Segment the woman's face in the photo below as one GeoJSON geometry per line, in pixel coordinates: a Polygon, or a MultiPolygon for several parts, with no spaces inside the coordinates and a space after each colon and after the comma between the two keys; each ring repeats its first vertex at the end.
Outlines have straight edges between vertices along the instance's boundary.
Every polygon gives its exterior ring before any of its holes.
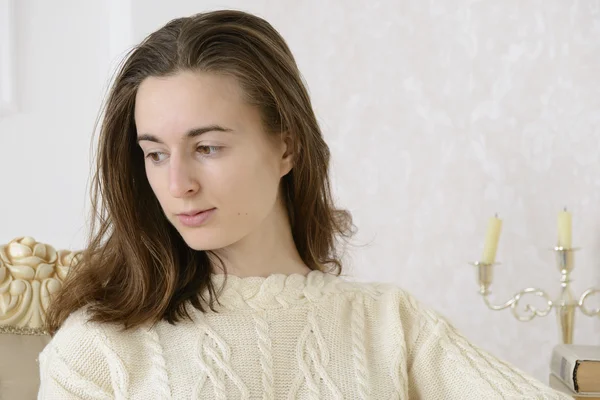
{"type": "Polygon", "coordinates": [[[190,247],[196,250],[217,250],[235,243],[258,229],[276,207],[280,178],[289,172],[292,166],[284,140],[268,136],[264,129],[258,109],[244,102],[241,88],[233,77],[199,72],[182,72],[170,77],[149,77],[141,83],[136,97],[135,120],[139,145],[143,151],[147,178],[166,216],[190,247]],[[196,215],[186,216],[181,214],[192,214],[205,210],[210,210],[196,215]]]}

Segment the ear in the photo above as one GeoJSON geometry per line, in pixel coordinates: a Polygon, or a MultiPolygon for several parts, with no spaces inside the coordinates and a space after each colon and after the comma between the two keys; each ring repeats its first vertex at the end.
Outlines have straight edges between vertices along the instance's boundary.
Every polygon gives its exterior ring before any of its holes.
{"type": "Polygon", "coordinates": [[[281,146],[280,173],[280,177],[287,175],[293,167],[294,163],[294,141],[292,135],[287,132],[283,132],[281,135],[281,146]]]}

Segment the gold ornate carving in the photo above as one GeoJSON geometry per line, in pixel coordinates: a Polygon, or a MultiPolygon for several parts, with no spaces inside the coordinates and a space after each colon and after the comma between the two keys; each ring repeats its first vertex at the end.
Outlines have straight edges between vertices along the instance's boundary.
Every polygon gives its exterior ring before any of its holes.
{"type": "Polygon", "coordinates": [[[31,237],[19,237],[0,247],[0,333],[35,334],[43,334],[45,314],[49,304],[51,294],[59,290],[71,267],[80,261],[81,252],[65,250],[56,251],[52,246],[37,242],[31,237]]]}

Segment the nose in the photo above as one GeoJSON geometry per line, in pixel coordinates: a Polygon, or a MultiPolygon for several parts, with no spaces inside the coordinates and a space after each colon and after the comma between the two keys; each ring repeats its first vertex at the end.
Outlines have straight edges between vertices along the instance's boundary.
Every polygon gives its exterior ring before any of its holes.
{"type": "Polygon", "coordinates": [[[199,189],[199,184],[194,173],[192,162],[181,157],[174,157],[172,156],[170,160],[169,180],[169,189],[172,196],[178,198],[186,197],[195,194],[199,189]]]}

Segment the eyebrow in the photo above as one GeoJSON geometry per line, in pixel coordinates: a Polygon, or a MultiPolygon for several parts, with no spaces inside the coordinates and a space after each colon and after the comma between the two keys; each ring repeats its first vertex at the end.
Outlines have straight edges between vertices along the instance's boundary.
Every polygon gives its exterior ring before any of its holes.
{"type": "MultiPolygon", "coordinates": [[[[232,129],[227,128],[217,125],[212,125],[204,127],[195,128],[188,131],[185,136],[188,139],[194,138],[199,136],[205,133],[213,131],[224,132],[232,132],[232,129]]],[[[139,144],[140,141],[149,141],[161,144],[164,144],[162,140],[153,135],[149,134],[142,134],[137,137],[137,143],[139,144]]]]}

